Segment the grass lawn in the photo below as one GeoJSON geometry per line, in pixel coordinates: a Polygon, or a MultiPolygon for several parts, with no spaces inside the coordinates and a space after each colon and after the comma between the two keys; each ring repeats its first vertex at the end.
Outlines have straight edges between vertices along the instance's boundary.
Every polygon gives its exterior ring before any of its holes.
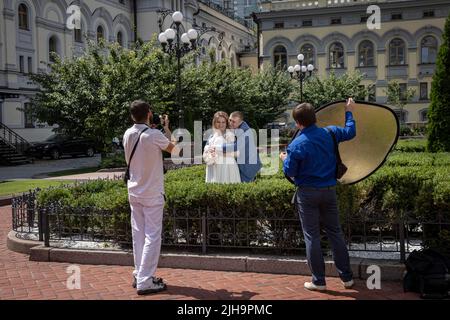
{"type": "Polygon", "coordinates": [[[95,172],[99,170],[101,168],[97,167],[86,167],[88,168],[74,169],[73,169],[61,171],[47,173],[46,175],[50,177],[55,177],[80,174],[95,172]]]}
{"type": "Polygon", "coordinates": [[[16,194],[29,191],[38,188],[46,188],[52,186],[57,186],[62,184],[73,183],[75,180],[52,180],[30,179],[25,180],[12,180],[0,181],[0,197],[16,194]]]}

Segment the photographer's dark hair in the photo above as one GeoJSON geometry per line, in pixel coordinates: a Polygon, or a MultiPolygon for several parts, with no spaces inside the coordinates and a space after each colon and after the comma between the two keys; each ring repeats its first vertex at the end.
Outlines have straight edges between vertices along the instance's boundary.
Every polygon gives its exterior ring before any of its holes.
{"type": "Polygon", "coordinates": [[[301,125],[305,127],[308,127],[316,123],[316,116],[314,108],[310,103],[304,103],[297,105],[293,110],[292,115],[295,121],[299,123],[301,125]]]}
{"type": "MultiPolygon", "coordinates": [[[[131,103],[130,107],[130,111],[132,118],[135,123],[145,123],[147,119],[148,113],[152,111],[150,105],[146,102],[142,100],[136,100],[131,103]]],[[[151,117],[150,122],[153,121],[151,117]]]]}

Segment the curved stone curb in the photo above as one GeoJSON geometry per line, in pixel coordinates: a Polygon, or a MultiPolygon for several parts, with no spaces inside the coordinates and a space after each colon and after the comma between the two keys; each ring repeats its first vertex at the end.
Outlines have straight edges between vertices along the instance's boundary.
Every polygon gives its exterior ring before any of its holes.
{"type": "Polygon", "coordinates": [[[7,236],[7,248],[12,251],[20,253],[29,254],[30,254],[31,247],[32,248],[43,244],[43,242],[36,241],[32,240],[26,240],[15,237],[17,233],[14,231],[10,231],[7,236]]]}
{"type": "Polygon", "coordinates": [[[12,196],[8,196],[6,197],[0,197],[0,207],[4,206],[8,206],[12,204],[12,196]]]}
{"type": "MultiPolygon", "coordinates": [[[[162,253],[158,265],[159,267],[201,270],[245,272],[300,275],[311,275],[306,259],[302,257],[256,256],[229,255],[166,253],[162,253]]],[[[31,261],[76,263],[77,264],[133,266],[134,265],[132,252],[123,251],[91,250],[71,249],[46,247],[40,242],[17,239],[13,231],[8,236],[8,248],[14,251],[29,254],[31,261]]],[[[381,273],[381,280],[392,281],[402,280],[405,268],[403,264],[398,261],[351,258],[351,266],[355,279],[368,279],[372,274],[367,272],[369,266],[379,266],[381,273]]],[[[326,276],[337,277],[338,275],[333,261],[327,259],[325,263],[326,276]]]]}

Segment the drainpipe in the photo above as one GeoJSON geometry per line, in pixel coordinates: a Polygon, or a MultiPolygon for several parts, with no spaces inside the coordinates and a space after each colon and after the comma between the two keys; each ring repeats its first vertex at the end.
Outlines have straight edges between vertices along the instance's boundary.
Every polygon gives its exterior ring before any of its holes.
{"type": "Polygon", "coordinates": [[[133,6],[134,22],[134,40],[136,43],[137,39],[137,11],[136,0],[133,0],[133,6]]]}

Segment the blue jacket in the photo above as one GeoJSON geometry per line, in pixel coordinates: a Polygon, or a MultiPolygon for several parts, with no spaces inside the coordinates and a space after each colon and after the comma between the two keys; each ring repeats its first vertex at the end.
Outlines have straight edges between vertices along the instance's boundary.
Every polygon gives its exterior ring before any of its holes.
{"type": "Polygon", "coordinates": [[[239,156],[238,154],[237,161],[238,165],[242,182],[250,182],[254,180],[262,165],[257,149],[255,142],[255,138],[252,131],[249,126],[246,122],[242,122],[239,128],[235,130],[236,140],[233,144],[225,144],[223,147],[223,152],[239,151],[239,156]]]}
{"type": "MultiPolygon", "coordinates": [[[[333,186],[337,183],[335,175],[336,165],[336,159],[334,145],[331,135],[326,129],[312,125],[302,130],[301,132],[287,148],[287,156],[283,166],[283,171],[289,176],[294,178],[296,186],[311,187],[315,187],[319,188],[333,186]]],[[[346,112],[345,115],[346,120],[345,127],[328,126],[335,134],[337,143],[353,139],[356,135],[356,126],[351,112],[346,112]]]]}

